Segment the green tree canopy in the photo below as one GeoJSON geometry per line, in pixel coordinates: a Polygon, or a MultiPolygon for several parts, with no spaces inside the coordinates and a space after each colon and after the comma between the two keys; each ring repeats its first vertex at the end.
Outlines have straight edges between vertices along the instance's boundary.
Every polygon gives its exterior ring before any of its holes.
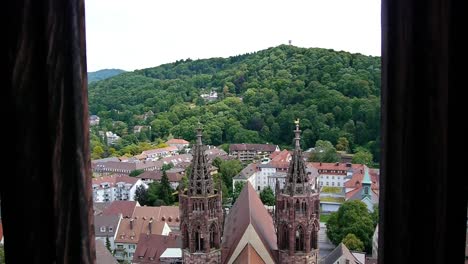
{"type": "Polygon", "coordinates": [[[361,150],[354,154],[352,159],[352,163],[357,164],[364,164],[368,166],[369,167],[373,167],[373,157],[371,153],[370,152],[361,150]]]}
{"type": "Polygon", "coordinates": [[[364,243],[352,233],[349,233],[343,238],[342,243],[346,245],[346,246],[349,250],[358,251],[364,251],[364,243]]]}
{"type": "Polygon", "coordinates": [[[130,172],[129,176],[131,177],[135,177],[143,173],[145,171],[142,169],[136,169],[138,170],[134,170],[130,172]]]}
{"type": "Polygon", "coordinates": [[[370,253],[372,249],[372,238],[375,226],[372,218],[366,206],[362,201],[356,200],[348,201],[342,204],[338,211],[331,214],[327,224],[327,235],[331,242],[337,245],[340,243],[347,234],[353,234],[363,242],[366,252],[370,253]]]}
{"type": "Polygon", "coordinates": [[[309,159],[310,161],[317,162],[336,162],[340,161],[339,155],[338,154],[330,141],[318,140],[317,141],[315,145],[315,152],[312,153],[309,159]]]}
{"type": "Polygon", "coordinates": [[[349,143],[348,139],[344,137],[340,137],[338,140],[337,144],[336,145],[336,150],[340,151],[344,151],[348,152],[349,150],[349,143]]]}
{"type": "MultiPolygon", "coordinates": [[[[141,153],[141,149],[133,148],[122,150],[129,145],[137,145],[144,140],[150,142],[157,138],[166,139],[170,134],[191,141],[195,140],[194,130],[199,120],[206,126],[204,142],[208,144],[251,143],[270,143],[291,147],[294,127],[291,120],[301,118],[301,128],[304,132],[303,149],[311,148],[318,139],[329,141],[339,149],[346,148],[339,140],[342,136],[349,141],[349,147],[353,149],[357,146],[367,147],[378,162],[380,125],[380,85],[381,65],[380,58],[317,48],[304,48],[282,45],[253,53],[229,57],[198,60],[181,60],[156,67],[123,73],[105,80],[93,82],[89,86],[89,110],[100,117],[100,124],[92,127],[92,134],[98,136],[98,131],[112,131],[123,138],[115,147],[120,155],[133,155],[141,153]],[[218,99],[212,102],[204,102],[199,95],[211,91],[218,92],[218,99]],[[132,128],[136,125],[152,127],[146,132],[134,134],[132,128]]],[[[109,153],[105,140],[98,139],[103,145],[103,158],[109,153]]],[[[92,137],[91,151],[96,147],[96,138],[92,137]]],[[[327,156],[327,161],[334,160],[327,156]]]]}
{"type": "Polygon", "coordinates": [[[148,205],[148,191],[143,185],[139,185],[136,189],[135,191],[134,200],[138,202],[141,206],[148,205]]]}
{"type": "Polygon", "coordinates": [[[243,167],[239,160],[226,160],[228,161],[223,161],[220,163],[219,172],[221,174],[223,181],[226,186],[227,186],[231,193],[232,191],[232,178],[238,174],[243,168],[243,167]]]}
{"type": "Polygon", "coordinates": [[[262,202],[266,205],[271,206],[275,205],[275,196],[272,189],[271,190],[270,186],[268,186],[262,190],[260,194],[260,198],[262,202]]]}
{"type": "Polygon", "coordinates": [[[242,190],[246,183],[245,181],[236,181],[235,184],[234,189],[232,193],[232,204],[234,204],[242,190]]]}

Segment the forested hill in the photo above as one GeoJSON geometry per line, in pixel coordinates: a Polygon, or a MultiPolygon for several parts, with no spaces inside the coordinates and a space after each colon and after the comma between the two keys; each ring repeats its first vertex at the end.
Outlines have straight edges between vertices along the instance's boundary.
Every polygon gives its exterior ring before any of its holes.
{"type": "Polygon", "coordinates": [[[88,72],[88,83],[95,81],[103,80],[122,73],[126,71],[118,69],[102,69],[104,70],[100,70],[93,72],[88,72]]]}
{"type": "Polygon", "coordinates": [[[131,134],[123,138],[122,145],[147,139],[132,135],[134,125],[151,125],[151,140],[167,137],[170,133],[175,137],[180,137],[190,140],[194,140],[194,130],[199,119],[204,126],[204,143],[216,145],[235,142],[267,142],[291,146],[295,119],[301,119],[302,139],[302,147],[306,149],[314,146],[317,140],[329,140],[334,146],[340,137],[345,137],[350,143],[351,151],[359,146],[366,147],[376,156],[378,147],[380,108],[380,58],[316,48],[301,48],[283,45],[258,52],[225,58],[216,58],[193,61],[189,59],[156,67],[124,73],[108,79],[90,84],[89,88],[90,112],[99,116],[103,127],[120,135],[131,134]],[[210,102],[202,99],[200,94],[218,91],[218,100],[210,102]],[[152,117],[144,120],[141,116],[150,110],[156,114],[152,117]]]}

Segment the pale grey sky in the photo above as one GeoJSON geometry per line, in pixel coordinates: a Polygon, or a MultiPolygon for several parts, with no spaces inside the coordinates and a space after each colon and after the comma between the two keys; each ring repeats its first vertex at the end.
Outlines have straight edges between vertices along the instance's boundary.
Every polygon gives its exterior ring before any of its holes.
{"type": "Polygon", "coordinates": [[[252,52],[287,43],[290,39],[294,46],[327,48],[371,55],[380,56],[381,41],[380,32],[380,0],[238,0],[234,1],[220,0],[86,0],[86,18],[88,71],[94,71],[106,68],[118,68],[126,70],[142,69],[189,58],[193,59],[217,57],[225,57],[252,52]]]}

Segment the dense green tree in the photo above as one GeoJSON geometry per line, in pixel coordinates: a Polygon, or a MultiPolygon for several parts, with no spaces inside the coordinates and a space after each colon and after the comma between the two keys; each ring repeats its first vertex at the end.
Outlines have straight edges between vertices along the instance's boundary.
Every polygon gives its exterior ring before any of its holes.
{"type": "Polygon", "coordinates": [[[242,181],[239,181],[235,182],[234,190],[233,190],[231,198],[232,198],[232,204],[234,204],[240,194],[246,183],[247,182],[242,181]]]}
{"type": "Polygon", "coordinates": [[[338,143],[336,145],[336,150],[340,151],[344,151],[348,152],[349,150],[349,142],[346,137],[341,137],[338,139],[338,143]]]}
{"type": "Polygon", "coordinates": [[[364,243],[357,237],[353,234],[352,233],[348,233],[343,239],[342,242],[349,250],[358,251],[364,251],[364,243]]]}
{"type": "Polygon", "coordinates": [[[218,169],[220,168],[222,163],[223,163],[223,161],[220,157],[216,157],[212,162],[212,165],[218,168],[218,169]]]}
{"type": "Polygon", "coordinates": [[[332,144],[328,141],[318,140],[316,143],[315,147],[315,151],[311,154],[309,160],[315,162],[339,162],[340,160],[339,156],[332,144]]]}
{"type": "Polygon", "coordinates": [[[98,145],[94,147],[92,153],[91,152],[91,157],[93,160],[96,159],[100,159],[104,156],[101,156],[104,154],[104,150],[102,145],[98,145]]]}
{"type": "Polygon", "coordinates": [[[260,198],[262,202],[266,205],[271,206],[275,205],[275,196],[272,189],[271,190],[270,186],[268,186],[262,190],[260,194],[260,198]]]}
{"type": "Polygon", "coordinates": [[[134,200],[138,202],[141,206],[146,205],[148,205],[148,191],[143,185],[139,185],[136,189],[135,191],[134,200]]]}
{"type": "Polygon", "coordinates": [[[373,158],[371,153],[370,152],[361,150],[354,154],[352,159],[352,163],[357,164],[364,164],[368,166],[369,167],[373,167],[373,158]]]}
{"type": "Polygon", "coordinates": [[[108,250],[108,251],[112,253],[111,246],[111,244],[108,236],[106,236],[106,238],[105,245],[108,250]]]}
{"type": "MultiPolygon", "coordinates": [[[[219,172],[222,176],[223,181],[226,186],[232,186],[232,178],[238,174],[243,168],[242,165],[239,160],[228,160],[221,163],[220,162],[219,172]]],[[[230,189],[232,188],[227,187],[230,189]]]]}
{"type": "Polygon", "coordinates": [[[173,190],[171,186],[167,176],[166,171],[163,170],[159,192],[159,198],[164,201],[165,204],[168,205],[172,205],[174,201],[174,197],[172,195],[173,190]]]}
{"type": "Polygon", "coordinates": [[[184,190],[184,189],[189,187],[189,181],[187,175],[184,175],[181,180],[180,183],[179,189],[184,190]]]}
{"type": "Polygon", "coordinates": [[[166,171],[172,169],[174,166],[172,162],[171,163],[163,164],[162,168],[161,169],[162,171],[166,171]]]}
{"type": "Polygon", "coordinates": [[[370,253],[372,249],[372,238],[375,227],[371,215],[368,210],[366,205],[362,201],[356,200],[348,201],[342,204],[337,212],[331,213],[330,217],[326,225],[327,227],[327,235],[331,242],[337,245],[340,243],[347,234],[353,234],[363,242],[366,252],[370,253]]]}
{"type": "Polygon", "coordinates": [[[135,177],[143,173],[145,171],[142,169],[136,169],[138,170],[134,170],[130,172],[129,176],[131,177],[135,177]]]}

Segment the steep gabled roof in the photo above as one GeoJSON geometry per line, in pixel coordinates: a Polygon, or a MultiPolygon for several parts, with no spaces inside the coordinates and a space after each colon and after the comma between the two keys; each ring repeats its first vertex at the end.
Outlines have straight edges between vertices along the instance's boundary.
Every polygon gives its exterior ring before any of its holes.
{"type": "Polygon", "coordinates": [[[189,144],[189,142],[183,139],[177,139],[173,138],[175,139],[171,139],[166,142],[166,144],[189,144]]]}
{"type": "MultiPolygon", "coordinates": [[[[235,203],[231,209],[227,217],[224,225],[223,244],[222,246],[223,250],[223,263],[227,263],[232,258],[237,259],[246,245],[249,244],[255,248],[257,253],[264,259],[275,260],[275,252],[277,249],[277,241],[272,218],[264,206],[256,192],[249,182],[247,182],[235,203]]],[[[270,262],[266,260],[264,262],[270,262]]]]}
{"type": "Polygon", "coordinates": [[[326,264],[332,264],[336,262],[339,258],[343,256],[347,261],[348,259],[350,264],[365,264],[360,262],[359,261],[349,250],[343,243],[340,243],[329,255],[325,257],[321,263],[326,264]]]}
{"type": "Polygon", "coordinates": [[[173,235],[166,236],[151,234],[153,235],[142,234],[139,238],[137,247],[134,254],[132,263],[160,263],[160,257],[167,248],[181,248],[181,237],[173,235]]]}
{"type": "Polygon", "coordinates": [[[104,241],[98,239],[95,241],[96,251],[96,263],[103,264],[118,264],[117,260],[116,260],[107,248],[105,247],[104,242],[104,241]]]}
{"type": "Polygon", "coordinates": [[[265,262],[254,248],[249,244],[247,244],[242,251],[234,261],[233,264],[265,264],[265,262]]]}
{"type": "Polygon", "coordinates": [[[106,216],[113,215],[117,215],[122,214],[122,217],[132,217],[135,207],[139,206],[136,201],[114,201],[103,211],[102,215],[106,216]]]}

